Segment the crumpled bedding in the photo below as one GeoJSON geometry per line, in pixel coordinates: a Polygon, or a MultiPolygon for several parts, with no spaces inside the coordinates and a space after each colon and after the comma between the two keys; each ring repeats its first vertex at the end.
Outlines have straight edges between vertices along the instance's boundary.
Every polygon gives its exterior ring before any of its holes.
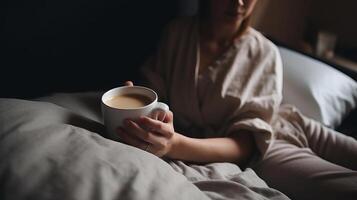
{"type": "Polygon", "coordinates": [[[284,194],[270,187],[250,169],[243,171],[236,165],[229,163],[213,163],[205,165],[190,164],[179,161],[165,161],[153,155],[141,150],[106,138],[100,112],[100,100],[101,92],[70,94],[57,94],[32,100],[8,99],[0,99],[0,200],[15,199],[83,199],[87,200],[114,199],[124,199],[129,200],[152,199],[156,200],[165,199],[289,199],[284,194]]]}

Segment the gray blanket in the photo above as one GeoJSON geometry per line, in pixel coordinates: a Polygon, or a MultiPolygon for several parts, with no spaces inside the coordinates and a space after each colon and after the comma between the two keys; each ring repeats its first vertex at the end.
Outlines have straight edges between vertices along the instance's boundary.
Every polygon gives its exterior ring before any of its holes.
{"type": "Polygon", "coordinates": [[[106,139],[100,113],[100,93],[81,93],[79,94],[58,94],[30,101],[17,99],[0,99],[0,199],[34,199],[38,200],[47,199],[82,199],[86,200],[117,199],[133,200],[148,199],[158,200],[163,199],[289,199],[277,190],[271,188],[250,169],[242,171],[236,165],[228,163],[214,163],[206,165],[191,165],[178,161],[165,161],[153,155],[139,149],[117,142],[106,139]]]}

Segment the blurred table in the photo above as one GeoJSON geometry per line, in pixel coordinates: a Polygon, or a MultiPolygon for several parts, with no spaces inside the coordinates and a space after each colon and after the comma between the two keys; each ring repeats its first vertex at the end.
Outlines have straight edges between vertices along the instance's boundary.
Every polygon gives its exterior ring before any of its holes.
{"type": "Polygon", "coordinates": [[[343,67],[345,67],[356,72],[357,72],[357,62],[353,61],[337,55],[336,55],[333,57],[326,60],[328,60],[337,64],[343,67]]]}

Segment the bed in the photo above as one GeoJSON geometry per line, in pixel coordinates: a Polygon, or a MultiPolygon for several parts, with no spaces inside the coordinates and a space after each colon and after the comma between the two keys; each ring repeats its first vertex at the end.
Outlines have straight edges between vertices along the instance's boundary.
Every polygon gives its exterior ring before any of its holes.
{"type": "Polygon", "coordinates": [[[2,184],[0,189],[1,199],[118,199],[134,200],[139,199],[248,199],[288,199],[283,194],[276,190],[267,186],[251,169],[241,170],[238,166],[228,163],[213,163],[205,165],[198,165],[185,163],[178,161],[165,161],[139,149],[106,139],[99,108],[101,92],[89,92],[85,93],[59,93],[33,100],[5,99],[0,99],[0,160],[0,180],[2,184]]]}
{"type": "MultiPolygon", "coordinates": [[[[155,2],[143,1],[137,6],[137,1],[120,1],[113,3],[106,2],[99,5],[95,2],[59,1],[50,2],[44,7],[39,6],[33,9],[27,1],[20,6],[10,1],[2,14],[7,17],[2,26],[1,38],[8,39],[0,48],[2,59],[0,64],[9,70],[0,81],[0,182],[0,200],[26,199],[63,199],[108,200],[121,199],[130,200],[153,199],[288,199],[284,194],[268,185],[250,169],[241,169],[236,165],[229,163],[212,163],[204,165],[161,159],[139,149],[107,139],[102,122],[100,107],[100,98],[103,92],[122,83],[125,79],[141,80],[136,75],[136,70],[156,42],[161,28],[178,11],[164,0],[155,2]],[[145,39],[139,34],[143,29],[146,33],[145,39]],[[132,16],[130,25],[126,20],[127,16],[132,16]],[[130,15],[133,10],[140,15],[135,16],[130,15]],[[12,83],[20,79],[21,86],[12,83]],[[140,27],[131,26],[136,23],[142,23],[140,27]],[[163,5],[168,7],[162,10],[163,5]]],[[[279,44],[284,66],[284,103],[293,104],[309,116],[332,128],[339,130],[343,133],[356,137],[357,78],[356,73],[301,53],[279,44]],[[305,76],[308,70],[310,76],[305,76]]]]}
{"type": "MultiPolygon", "coordinates": [[[[61,93],[54,93],[32,99],[6,98],[0,98],[0,199],[108,199],[124,199],[128,200],[149,199],[289,199],[276,189],[270,187],[249,168],[242,170],[236,165],[229,163],[212,163],[204,165],[168,160],[163,160],[139,149],[107,139],[102,122],[100,107],[100,98],[104,91],[90,91],[92,92],[61,93]]],[[[345,74],[324,63],[285,47],[279,46],[284,66],[284,103],[294,104],[313,118],[330,127],[337,128],[349,117],[355,119],[353,115],[356,109],[357,95],[357,83],[345,74]],[[324,73],[329,79],[317,81],[312,81],[324,73]],[[302,78],[300,73],[304,73],[311,67],[309,75],[302,78]],[[332,85],[329,81],[333,79],[339,80],[332,85]],[[323,90],[328,83],[329,90],[323,90]],[[321,94],[325,91],[330,93],[321,94]],[[332,105],[333,110],[329,109],[332,105]]],[[[350,126],[349,133],[355,136],[355,126],[350,126]]]]}

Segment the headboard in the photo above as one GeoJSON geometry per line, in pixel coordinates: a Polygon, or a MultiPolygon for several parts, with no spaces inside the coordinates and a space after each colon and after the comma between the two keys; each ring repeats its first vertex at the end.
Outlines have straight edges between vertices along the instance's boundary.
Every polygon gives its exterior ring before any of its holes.
{"type": "Polygon", "coordinates": [[[49,92],[59,91],[80,91],[110,88],[121,84],[123,80],[136,78],[138,68],[144,61],[149,54],[154,49],[162,29],[167,22],[180,12],[179,9],[185,8],[179,0],[136,1],[124,0],[113,1],[67,0],[42,1],[38,0],[29,1],[25,0],[15,1],[6,0],[0,2],[0,62],[2,78],[0,80],[0,97],[19,97],[23,98],[39,96],[49,92]]]}

